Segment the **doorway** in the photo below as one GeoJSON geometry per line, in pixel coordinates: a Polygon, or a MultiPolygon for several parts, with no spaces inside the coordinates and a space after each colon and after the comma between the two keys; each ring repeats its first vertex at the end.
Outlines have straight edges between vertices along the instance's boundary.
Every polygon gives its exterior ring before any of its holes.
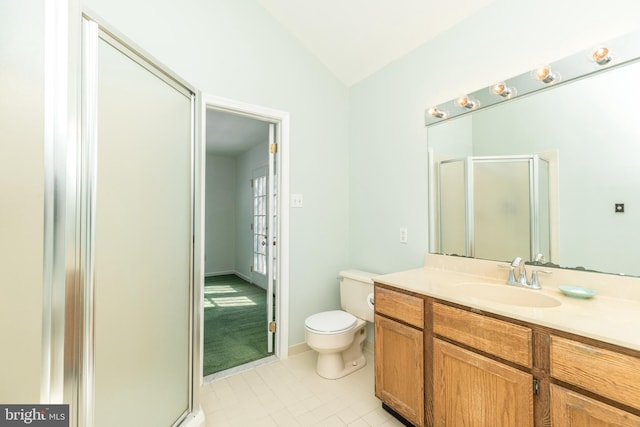
{"type": "Polygon", "coordinates": [[[259,107],[239,104],[225,100],[204,96],[205,150],[204,258],[203,333],[203,376],[215,378],[239,367],[251,366],[269,357],[286,358],[286,317],[287,281],[283,273],[288,270],[288,252],[283,237],[288,234],[288,216],[280,208],[289,206],[280,201],[288,188],[288,179],[283,173],[286,151],[283,137],[288,131],[288,114],[259,107]]]}

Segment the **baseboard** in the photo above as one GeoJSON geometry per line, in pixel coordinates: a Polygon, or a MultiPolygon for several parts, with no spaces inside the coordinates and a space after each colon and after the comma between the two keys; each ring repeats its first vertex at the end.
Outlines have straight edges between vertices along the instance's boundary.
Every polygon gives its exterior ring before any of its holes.
{"type": "Polygon", "coordinates": [[[221,271],[211,272],[207,272],[203,275],[206,277],[212,277],[226,275],[233,274],[237,274],[235,270],[229,270],[227,271],[221,271]]]}
{"type": "Polygon", "coordinates": [[[292,356],[294,355],[303,353],[312,349],[305,343],[301,343],[296,345],[288,347],[288,356],[292,356]]]}
{"type": "MultiPolygon", "coordinates": [[[[294,355],[303,353],[312,349],[305,343],[301,343],[296,345],[288,347],[288,356],[292,356],[294,355]]],[[[365,340],[363,347],[363,352],[367,353],[368,356],[373,356],[375,350],[374,341],[365,340]]]]}
{"type": "Polygon", "coordinates": [[[236,271],[232,274],[234,274],[244,280],[248,282],[249,283],[254,284],[251,277],[241,273],[237,271],[236,271]]]}
{"type": "Polygon", "coordinates": [[[364,342],[363,351],[365,353],[369,356],[373,356],[375,351],[375,344],[373,341],[369,340],[365,340],[364,342]]]}
{"type": "Polygon", "coordinates": [[[180,427],[205,427],[206,423],[205,415],[201,407],[198,407],[198,409],[192,413],[188,415],[186,419],[180,424],[180,427]]]}
{"type": "Polygon", "coordinates": [[[227,271],[223,271],[209,272],[204,274],[204,277],[213,277],[227,275],[234,275],[252,284],[251,277],[234,270],[229,270],[227,271]]]}

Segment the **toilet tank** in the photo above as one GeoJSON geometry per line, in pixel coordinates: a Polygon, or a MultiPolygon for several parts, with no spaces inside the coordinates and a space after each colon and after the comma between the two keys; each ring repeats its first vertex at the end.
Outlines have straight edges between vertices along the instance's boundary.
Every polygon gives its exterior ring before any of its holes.
{"type": "Polygon", "coordinates": [[[369,305],[368,300],[369,296],[374,294],[372,278],[378,275],[378,274],[357,270],[347,270],[339,273],[340,283],[340,288],[341,306],[343,310],[359,318],[373,323],[374,317],[374,312],[373,307],[369,305]]]}

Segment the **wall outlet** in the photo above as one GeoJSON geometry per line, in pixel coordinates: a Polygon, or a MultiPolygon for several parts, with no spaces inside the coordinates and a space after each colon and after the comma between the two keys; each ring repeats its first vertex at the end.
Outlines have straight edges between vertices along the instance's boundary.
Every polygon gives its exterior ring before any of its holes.
{"type": "Polygon", "coordinates": [[[303,206],[303,195],[301,194],[291,194],[291,207],[294,208],[302,208],[303,206]]]}
{"type": "Polygon", "coordinates": [[[400,228],[400,243],[402,243],[406,244],[408,241],[408,229],[406,228],[400,228]]]}

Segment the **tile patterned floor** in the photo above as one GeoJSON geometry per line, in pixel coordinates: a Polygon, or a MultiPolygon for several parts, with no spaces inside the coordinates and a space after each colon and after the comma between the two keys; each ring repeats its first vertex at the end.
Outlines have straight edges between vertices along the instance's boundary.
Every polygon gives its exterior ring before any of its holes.
{"type": "Polygon", "coordinates": [[[347,376],[337,380],[329,380],[319,377],[315,372],[316,352],[308,351],[291,357],[286,360],[277,360],[224,378],[216,379],[202,386],[201,400],[203,409],[206,415],[207,427],[225,427],[232,426],[247,427],[256,426],[265,427],[278,426],[282,427],[297,426],[351,426],[356,427],[381,426],[388,427],[403,425],[381,408],[381,403],[374,395],[374,368],[371,355],[367,354],[368,363],[365,367],[347,376]]]}

